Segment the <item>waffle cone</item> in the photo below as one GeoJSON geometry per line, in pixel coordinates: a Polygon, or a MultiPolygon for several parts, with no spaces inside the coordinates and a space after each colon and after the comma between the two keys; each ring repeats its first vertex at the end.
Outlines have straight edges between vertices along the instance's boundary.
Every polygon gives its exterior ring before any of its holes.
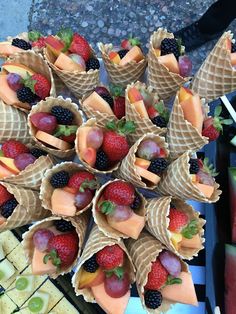
{"type": "MultiPolygon", "coordinates": [[[[64,162],[54,166],[53,168],[49,169],[46,172],[42,181],[41,187],[40,190],[40,198],[42,201],[42,206],[47,209],[51,211],[53,215],[57,215],[58,217],[58,214],[53,212],[51,204],[51,197],[53,192],[55,188],[50,184],[50,179],[52,175],[58,172],[63,170],[67,171],[70,175],[78,171],[86,170],[83,166],[73,162],[64,162]]],[[[92,203],[92,200],[84,209],[80,210],[77,211],[76,216],[80,215],[91,207],[92,203]]],[[[69,216],[65,216],[61,215],[64,217],[68,217],[69,216]]]]}
{"type": "Polygon", "coordinates": [[[180,257],[184,259],[191,260],[195,256],[197,256],[199,251],[204,248],[203,243],[205,242],[203,225],[205,224],[205,220],[199,217],[200,213],[195,211],[194,208],[181,200],[174,199],[170,196],[166,196],[158,198],[150,199],[147,204],[147,222],[146,227],[149,232],[171,251],[180,257]],[[169,223],[169,219],[170,203],[174,204],[177,208],[184,212],[188,215],[190,221],[194,219],[198,220],[199,234],[201,241],[202,245],[199,249],[181,248],[177,251],[171,240],[171,233],[168,229],[169,223]]]}
{"type": "Polygon", "coordinates": [[[69,72],[71,71],[62,70],[55,66],[54,63],[56,61],[56,57],[53,54],[49,49],[45,48],[44,51],[44,56],[46,60],[50,66],[53,70],[64,83],[72,92],[76,97],[80,98],[85,94],[93,90],[99,83],[99,75],[100,71],[98,70],[90,70],[87,72],[85,71],[81,72],[77,71],[69,72]]]}
{"type": "Polygon", "coordinates": [[[146,58],[137,63],[134,61],[132,61],[125,65],[126,66],[121,66],[113,63],[110,59],[108,55],[111,50],[113,49],[113,45],[111,44],[106,44],[98,43],[98,47],[102,55],[102,58],[107,72],[109,76],[110,80],[113,84],[125,87],[129,84],[138,80],[144,73],[146,68],[147,62],[146,58]]]}
{"type": "MultiPolygon", "coordinates": [[[[77,257],[74,262],[71,266],[65,268],[59,272],[55,272],[55,273],[49,275],[51,278],[56,279],[59,275],[63,275],[71,271],[76,264],[81,252],[81,248],[84,241],[86,231],[89,218],[89,215],[86,213],[78,217],[74,218],[68,217],[63,219],[71,222],[73,226],[74,226],[79,238],[79,247],[77,257]]],[[[34,224],[30,227],[28,231],[23,234],[23,239],[22,243],[27,260],[30,265],[32,262],[34,246],[33,243],[33,236],[35,232],[39,229],[51,227],[53,225],[53,221],[62,219],[61,217],[53,216],[51,216],[34,224]]]]}
{"type": "MultiPolygon", "coordinates": [[[[138,292],[143,306],[145,310],[149,313],[157,314],[166,313],[169,309],[173,303],[163,299],[162,303],[160,307],[154,310],[149,309],[145,306],[144,297],[144,288],[147,282],[148,274],[151,270],[152,264],[156,259],[165,247],[156,239],[146,232],[142,232],[138,239],[135,242],[132,238],[125,241],[126,246],[136,269],[136,283],[138,292]]],[[[188,271],[188,265],[181,260],[182,267],[182,271],[188,271]]]]}
{"type": "Polygon", "coordinates": [[[135,269],[131,259],[125,246],[122,240],[120,241],[107,237],[100,231],[96,225],[94,225],[92,230],[87,241],[82,254],[78,265],[72,278],[72,284],[75,290],[76,295],[83,295],[85,301],[90,302],[96,302],[90,288],[79,289],[80,274],[80,270],[83,264],[92,256],[102,249],[107,246],[111,246],[116,244],[120,246],[122,250],[126,253],[127,258],[127,263],[125,266],[128,271],[132,284],[135,280],[135,269]]]}
{"type": "Polygon", "coordinates": [[[1,182],[1,186],[2,185],[12,194],[13,194],[18,203],[11,216],[7,219],[5,223],[0,225],[0,232],[16,228],[33,222],[39,220],[43,219],[49,216],[50,212],[44,209],[41,205],[38,192],[27,189],[24,189],[15,185],[9,184],[10,183],[1,182]]]}
{"type": "Polygon", "coordinates": [[[206,98],[208,102],[209,101],[218,98],[223,95],[231,92],[236,89],[236,71],[231,64],[230,51],[228,51],[226,47],[226,43],[229,38],[230,42],[233,37],[232,31],[226,31],[221,37],[218,41],[215,46],[201,66],[194,78],[192,84],[192,89],[202,97],[206,98]]]}
{"type": "Polygon", "coordinates": [[[160,99],[157,94],[153,91],[152,87],[147,87],[145,83],[142,83],[138,81],[127,86],[125,94],[126,118],[127,120],[134,121],[136,126],[135,132],[130,134],[129,138],[132,143],[135,143],[139,138],[145,134],[149,133],[158,134],[163,134],[167,132],[166,128],[162,128],[158,127],[152,123],[152,121],[148,118],[142,118],[136,110],[134,106],[130,103],[129,99],[128,94],[129,89],[135,87],[139,90],[143,90],[147,93],[153,97],[154,103],[160,101],[160,99]]]}
{"type": "MultiPolygon", "coordinates": [[[[95,196],[93,200],[93,204],[92,211],[94,220],[98,227],[100,231],[108,237],[111,238],[115,238],[113,239],[119,240],[122,238],[128,238],[128,236],[127,235],[116,230],[111,227],[110,227],[104,214],[103,215],[100,211],[96,210],[97,205],[102,194],[106,186],[112,182],[120,180],[118,179],[114,179],[116,180],[106,182],[101,188],[97,190],[95,196]]],[[[142,201],[142,205],[140,209],[138,210],[138,214],[141,216],[145,216],[146,210],[145,205],[146,207],[146,201],[144,197],[136,190],[136,191],[139,195],[142,201]]]]}
{"type": "Polygon", "coordinates": [[[137,173],[135,165],[136,156],[135,156],[137,151],[140,144],[143,140],[152,139],[162,148],[164,148],[168,156],[168,150],[167,148],[168,146],[166,142],[164,137],[161,137],[152,133],[147,133],[147,134],[138,139],[136,143],[130,148],[129,152],[125,158],[121,162],[120,166],[116,172],[116,175],[121,178],[132,183],[133,184],[138,187],[146,188],[151,189],[153,189],[157,186],[151,183],[149,184],[144,182],[139,174],[137,173]]]}
{"type": "MultiPolygon", "coordinates": [[[[197,129],[191,123],[184,119],[184,114],[181,106],[179,102],[178,93],[177,94],[173,106],[169,121],[167,133],[167,141],[169,145],[170,155],[171,159],[175,159],[182,155],[182,154],[188,150],[195,152],[201,148],[208,143],[208,138],[201,135],[197,129]]],[[[204,110],[207,111],[208,107],[202,99],[204,110]]]]}
{"type": "Polygon", "coordinates": [[[160,28],[153,33],[150,39],[150,45],[148,55],[148,79],[149,85],[153,87],[153,89],[157,92],[161,99],[167,100],[176,93],[180,86],[191,79],[188,77],[184,78],[176,73],[170,72],[168,68],[164,65],[159,62],[158,58],[155,54],[155,48],[160,48],[161,42],[164,38],[174,38],[173,33],[169,33],[166,29],[160,28]]]}
{"type": "Polygon", "coordinates": [[[56,105],[58,105],[68,109],[73,113],[75,118],[74,119],[72,123],[79,126],[82,125],[83,121],[82,114],[77,105],[69,98],[64,99],[61,95],[56,98],[52,97],[49,97],[44,100],[40,101],[37,105],[33,106],[30,113],[28,117],[28,123],[30,131],[30,133],[33,139],[37,144],[40,148],[57,157],[62,159],[66,159],[71,157],[75,152],[74,148],[66,150],[60,150],[49,147],[44,144],[35,137],[37,130],[31,122],[30,117],[37,112],[50,112],[51,108],[56,105]]]}
{"type": "Polygon", "coordinates": [[[193,183],[189,171],[189,160],[192,153],[188,151],[182,155],[168,166],[166,173],[163,174],[162,179],[156,190],[163,195],[171,195],[177,198],[185,200],[191,199],[197,201],[210,203],[217,202],[219,198],[219,195],[223,192],[219,188],[219,184],[215,182],[214,185],[214,191],[211,197],[207,198],[193,183]]]}

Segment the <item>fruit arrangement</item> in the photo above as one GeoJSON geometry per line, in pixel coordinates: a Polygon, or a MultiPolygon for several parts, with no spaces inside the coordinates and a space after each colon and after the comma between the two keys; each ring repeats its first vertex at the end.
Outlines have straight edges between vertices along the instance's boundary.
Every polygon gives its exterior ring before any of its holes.
{"type": "Polygon", "coordinates": [[[5,186],[4,185],[0,185],[0,225],[5,223],[6,219],[10,217],[12,214],[15,208],[17,207],[18,203],[13,194],[9,192],[5,186]]]}

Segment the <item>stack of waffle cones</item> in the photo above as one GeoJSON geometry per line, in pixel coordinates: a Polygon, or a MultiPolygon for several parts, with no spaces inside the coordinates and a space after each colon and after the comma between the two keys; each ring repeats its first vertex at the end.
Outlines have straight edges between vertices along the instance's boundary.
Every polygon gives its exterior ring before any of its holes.
{"type": "MultiPolygon", "coordinates": [[[[167,141],[169,146],[170,154],[170,159],[175,159],[182,155],[182,154],[188,150],[192,151],[196,151],[203,147],[204,145],[208,143],[208,139],[200,134],[196,127],[194,127],[191,123],[184,119],[184,114],[181,106],[179,102],[179,97],[177,92],[173,106],[169,121],[167,132],[167,141]]],[[[207,113],[208,107],[202,99],[202,106],[204,109],[204,113],[207,113]]]]}
{"type": "Polygon", "coordinates": [[[55,66],[54,63],[56,59],[55,55],[47,48],[45,48],[44,51],[44,56],[49,65],[58,76],[72,92],[76,97],[80,98],[85,94],[93,90],[98,85],[99,81],[99,70],[89,70],[88,72],[84,71],[81,72],[77,71],[70,71],[62,70],[55,66]]]}
{"type": "Polygon", "coordinates": [[[147,220],[146,227],[149,232],[171,251],[182,258],[190,260],[195,256],[197,256],[199,251],[203,249],[203,245],[198,249],[194,249],[181,247],[178,251],[171,241],[171,234],[168,228],[169,224],[169,220],[170,202],[178,209],[184,212],[188,215],[190,221],[194,219],[198,221],[199,234],[202,244],[205,242],[203,225],[205,224],[205,220],[199,217],[199,212],[196,212],[193,207],[182,201],[183,200],[174,199],[170,196],[164,196],[166,197],[154,198],[149,200],[146,207],[147,211],[147,220]]]}
{"type": "Polygon", "coordinates": [[[135,280],[135,269],[133,265],[132,261],[124,244],[123,241],[118,241],[114,239],[107,237],[100,231],[99,231],[98,227],[94,225],[92,230],[87,241],[79,262],[72,279],[72,283],[76,293],[76,295],[83,295],[84,299],[88,302],[95,302],[94,297],[90,289],[88,288],[79,289],[79,285],[82,265],[91,257],[106,246],[111,246],[116,244],[119,245],[122,250],[126,253],[127,261],[125,268],[130,278],[132,284],[135,280]]]}
{"type": "Polygon", "coordinates": [[[112,44],[106,44],[98,43],[98,47],[101,52],[103,61],[107,72],[109,76],[110,80],[113,84],[125,87],[129,84],[138,80],[144,74],[146,67],[147,63],[146,58],[137,63],[134,61],[129,62],[129,63],[124,66],[119,66],[121,65],[116,64],[110,59],[108,55],[111,50],[112,52],[113,46],[112,44]]]}
{"type": "Polygon", "coordinates": [[[75,149],[73,148],[65,150],[58,150],[58,149],[47,146],[38,140],[35,136],[37,130],[31,122],[30,117],[34,114],[38,112],[50,112],[51,108],[54,106],[61,106],[61,107],[69,109],[74,115],[74,119],[72,123],[72,124],[80,126],[83,122],[82,114],[77,105],[69,98],[64,99],[63,97],[59,96],[57,98],[51,97],[49,97],[44,100],[40,101],[37,105],[33,106],[30,113],[28,117],[28,122],[30,133],[31,134],[33,139],[41,149],[42,149],[59,158],[65,159],[69,158],[75,153],[75,149]]]}
{"type": "Polygon", "coordinates": [[[139,146],[142,141],[149,139],[153,140],[157,143],[159,147],[165,149],[167,155],[168,157],[168,146],[166,142],[164,137],[161,137],[152,133],[147,133],[147,134],[138,139],[136,143],[131,147],[127,155],[122,161],[120,165],[120,166],[116,172],[116,175],[121,178],[130,182],[136,186],[139,187],[151,189],[153,189],[157,186],[151,183],[149,184],[143,181],[141,177],[138,173],[135,166],[136,156],[137,151],[139,146]]]}
{"type": "Polygon", "coordinates": [[[166,29],[160,28],[153,33],[150,39],[150,44],[148,56],[148,79],[149,85],[153,87],[160,97],[160,98],[165,100],[168,99],[175,94],[179,87],[190,79],[189,77],[184,78],[176,73],[170,72],[168,68],[164,65],[159,62],[158,58],[155,53],[155,48],[160,48],[161,42],[164,38],[174,38],[173,33],[169,33],[166,29]]]}
{"type": "Polygon", "coordinates": [[[228,31],[223,34],[198,71],[193,79],[192,85],[192,89],[202,97],[206,98],[208,101],[213,100],[223,95],[231,92],[236,89],[236,71],[231,64],[230,52],[227,48],[227,41],[231,41],[233,37],[232,31],[228,31]]]}
{"type": "MultiPolygon", "coordinates": [[[[99,200],[103,193],[106,186],[110,184],[112,182],[118,181],[118,179],[116,179],[112,181],[109,181],[106,183],[98,190],[97,191],[93,200],[93,204],[92,211],[94,220],[98,227],[101,232],[107,236],[114,239],[119,240],[122,238],[128,238],[128,236],[127,235],[116,230],[109,225],[106,218],[106,215],[97,210],[97,207],[99,200]]],[[[146,212],[146,202],[145,198],[141,194],[136,191],[139,195],[142,201],[142,202],[140,209],[135,213],[141,216],[145,216],[146,212]]]]}
{"type": "Polygon", "coordinates": [[[0,225],[0,232],[16,228],[33,222],[39,220],[43,219],[49,216],[50,212],[44,209],[41,205],[38,192],[27,189],[22,188],[18,186],[10,184],[5,182],[0,183],[6,188],[9,193],[13,194],[18,204],[15,208],[11,216],[7,218],[6,222],[0,225]]]}
{"type": "Polygon", "coordinates": [[[219,198],[219,195],[223,192],[219,188],[219,184],[214,183],[214,191],[211,197],[207,198],[194,184],[191,177],[189,170],[190,166],[189,162],[191,154],[192,153],[188,151],[182,155],[168,166],[167,171],[163,174],[162,179],[159,184],[156,190],[163,195],[171,195],[177,198],[185,200],[191,199],[197,201],[210,203],[217,202],[219,198]]]}
{"type": "Polygon", "coordinates": [[[162,128],[158,127],[154,124],[152,122],[149,118],[142,118],[135,108],[130,102],[128,95],[129,89],[134,87],[138,89],[139,90],[143,90],[153,98],[153,102],[154,104],[159,102],[160,98],[158,97],[157,93],[153,92],[153,88],[151,87],[147,87],[145,83],[142,83],[138,81],[127,86],[125,94],[126,119],[132,121],[134,121],[136,127],[135,132],[129,135],[130,140],[133,144],[134,143],[143,135],[147,133],[159,134],[163,134],[166,133],[166,128],[162,128]]]}
{"type": "MultiPolygon", "coordinates": [[[[49,276],[55,279],[60,275],[62,275],[71,271],[76,264],[77,260],[80,255],[86,232],[89,216],[86,212],[84,214],[78,217],[74,218],[70,218],[68,217],[63,219],[71,222],[73,226],[74,226],[79,239],[78,251],[77,256],[73,264],[63,269],[59,272],[55,272],[49,276]]],[[[33,256],[34,247],[33,240],[33,236],[35,232],[39,229],[52,227],[55,220],[59,220],[63,218],[52,216],[51,216],[32,225],[27,232],[23,234],[23,239],[22,243],[25,253],[28,262],[31,264],[33,256]]]]}
{"type": "MultiPolygon", "coordinates": [[[[52,212],[52,214],[58,215],[59,214],[53,212],[51,204],[51,197],[53,192],[55,188],[50,184],[50,180],[53,174],[63,170],[67,172],[71,175],[75,173],[80,171],[84,171],[85,169],[83,166],[73,162],[64,162],[54,166],[53,168],[48,170],[45,174],[40,188],[40,198],[42,201],[42,206],[52,212]]],[[[76,211],[76,216],[80,215],[88,209],[92,204],[92,200],[86,207],[81,210],[76,211]]],[[[65,217],[69,216],[63,215],[61,216],[65,217]]]]}

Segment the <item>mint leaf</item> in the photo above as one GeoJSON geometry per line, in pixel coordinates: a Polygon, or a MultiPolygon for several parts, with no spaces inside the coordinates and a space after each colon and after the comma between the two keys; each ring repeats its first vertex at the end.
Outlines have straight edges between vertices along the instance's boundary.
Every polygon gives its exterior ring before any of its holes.
{"type": "Polygon", "coordinates": [[[181,233],[183,236],[184,237],[188,239],[192,239],[194,235],[198,234],[198,223],[196,219],[194,219],[189,222],[189,223],[186,227],[182,229],[181,233]]]}
{"type": "Polygon", "coordinates": [[[114,212],[115,206],[112,202],[108,201],[103,201],[99,206],[101,210],[102,213],[106,215],[112,214],[114,212]]]}
{"type": "Polygon", "coordinates": [[[69,28],[64,28],[60,30],[57,34],[58,37],[63,41],[65,46],[62,51],[62,52],[66,52],[69,48],[72,42],[73,38],[73,33],[71,29],[69,28]]]}
{"type": "Polygon", "coordinates": [[[40,38],[44,36],[39,32],[34,30],[35,31],[30,31],[28,34],[29,41],[34,42],[38,40],[40,38]]]}
{"type": "Polygon", "coordinates": [[[215,117],[219,117],[222,111],[222,105],[221,107],[220,105],[216,107],[214,111],[214,115],[215,117]]]}
{"type": "Polygon", "coordinates": [[[170,275],[169,275],[167,279],[166,285],[179,284],[183,283],[182,282],[182,279],[174,277],[170,275]]]}

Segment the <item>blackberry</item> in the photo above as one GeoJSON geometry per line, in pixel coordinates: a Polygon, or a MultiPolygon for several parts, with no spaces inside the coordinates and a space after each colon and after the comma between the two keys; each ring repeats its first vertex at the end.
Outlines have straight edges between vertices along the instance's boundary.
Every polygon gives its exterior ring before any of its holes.
{"type": "Polygon", "coordinates": [[[236,52],[236,43],[232,43],[231,52],[232,53],[236,52]]]}
{"type": "Polygon", "coordinates": [[[12,45],[22,49],[25,50],[30,50],[32,47],[30,43],[22,39],[16,38],[12,40],[12,45]]]}
{"type": "Polygon", "coordinates": [[[95,168],[99,170],[107,170],[109,166],[109,160],[107,156],[104,151],[101,150],[97,152],[96,160],[95,164],[95,168]]]}
{"type": "Polygon", "coordinates": [[[162,158],[158,158],[153,160],[152,160],[148,168],[148,172],[149,171],[155,174],[159,174],[161,173],[167,168],[168,164],[166,160],[167,159],[162,158]]]}
{"type": "Polygon", "coordinates": [[[54,174],[53,174],[50,180],[50,184],[55,188],[60,188],[64,187],[68,184],[69,180],[70,176],[69,178],[69,173],[63,170],[58,172],[54,174]]]}
{"type": "Polygon", "coordinates": [[[174,54],[177,60],[179,60],[178,59],[180,55],[179,46],[176,39],[174,38],[166,38],[162,40],[161,45],[161,55],[166,55],[172,53],[174,54]]]}
{"type": "Polygon", "coordinates": [[[130,206],[133,210],[137,210],[141,207],[142,201],[138,193],[135,193],[135,197],[133,202],[130,206]]]}
{"type": "Polygon", "coordinates": [[[31,90],[29,87],[23,87],[17,90],[17,97],[20,101],[24,103],[28,103],[30,104],[34,102],[36,97],[37,97],[31,90]]]}
{"type": "Polygon", "coordinates": [[[159,115],[155,117],[151,120],[152,122],[152,123],[161,128],[165,127],[167,126],[167,122],[166,122],[165,118],[159,115]]]}
{"type": "Polygon", "coordinates": [[[113,98],[109,95],[107,94],[100,94],[101,97],[109,104],[112,109],[114,105],[114,103],[113,98]]]}
{"type": "Polygon", "coordinates": [[[87,260],[83,265],[84,270],[91,273],[97,272],[95,271],[97,270],[99,266],[96,260],[96,256],[95,254],[87,260]]]}
{"type": "Polygon", "coordinates": [[[155,309],[159,307],[162,303],[162,295],[160,291],[154,290],[146,290],[144,295],[145,303],[146,306],[151,309],[155,309]]]}
{"type": "Polygon", "coordinates": [[[91,69],[95,70],[100,68],[100,64],[98,59],[96,58],[90,58],[86,63],[86,71],[89,71],[91,69]]]}
{"type": "Polygon", "coordinates": [[[125,49],[121,49],[123,50],[119,50],[118,53],[121,59],[126,55],[129,50],[125,49]]]}
{"type": "Polygon", "coordinates": [[[62,106],[53,106],[51,110],[51,113],[56,117],[58,124],[69,125],[71,125],[74,118],[74,115],[69,109],[61,107],[62,106]]]}
{"type": "Polygon", "coordinates": [[[74,230],[74,227],[71,222],[63,219],[59,219],[61,220],[55,220],[54,223],[55,226],[58,231],[64,232],[68,232],[74,230]]]}
{"type": "Polygon", "coordinates": [[[1,207],[1,215],[5,218],[7,218],[11,216],[15,208],[18,204],[18,203],[14,197],[13,199],[11,199],[5,202],[1,207]]]}
{"type": "Polygon", "coordinates": [[[190,168],[189,170],[190,174],[197,174],[199,170],[199,168],[198,159],[192,159],[192,158],[189,160],[190,168]]]}
{"type": "Polygon", "coordinates": [[[30,151],[31,154],[36,158],[38,158],[42,156],[46,156],[48,153],[40,149],[36,148],[32,148],[30,151]]]}

